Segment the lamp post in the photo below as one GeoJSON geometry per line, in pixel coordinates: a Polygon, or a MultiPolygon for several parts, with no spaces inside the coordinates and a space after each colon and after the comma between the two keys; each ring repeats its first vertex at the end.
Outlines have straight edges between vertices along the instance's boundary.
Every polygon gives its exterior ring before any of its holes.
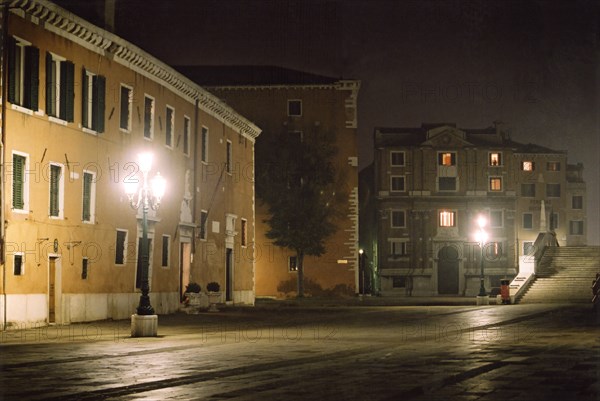
{"type": "Polygon", "coordinates": [[[480,288],[478,296],[482,297],[486,297],[486,292],[484,284],[484,246],[488,238],[488,235],[484,228],[487,224],[487,220],[485,216],[480,215],[477,220],[477,224],[480,230],[476,232],[476,241],[479,242],[480,248],[480,269],[481,267],[480,276],[480,288]]]}
{"type": "MultiPolygon", "coordinates": [[[[142,186],[139,185],[139,176],[135,175],[125,180],[125,191],[129,199],[130,205],[135,211],[142,207],[142,240],[140,252],[141,256],[141,292],[139,304],[135,313],[139,316],[150,316],[155,315],[154,310],[150,303],[149,292],[149,259],[148,236],[148,229],[147,216],[149,208],[157,210],[165,191],[166,183],[165,179],[158,172],[149,184],[148,175],[151,169],[153,156],[151,153],[143,153],[138,156],[139,165],[139,169],[142,174],[142,186]]],[[[132,336],[146,336],[147,331],[143,329],[139,332],[134,333],[134,324],[132,319],[132,336]]],[[[156,336],[155,329],[153,334],[149,334],[156,336]]]]}
{"type": "Polygon", "coordinates": [[[362,282],[361,293],[364,298],[365,292],[365,272],[363,254],[364,256],[364,251],[361,247],[361,249],[359,249],[359,269],[361,272],[361,280],[362,282]]]}

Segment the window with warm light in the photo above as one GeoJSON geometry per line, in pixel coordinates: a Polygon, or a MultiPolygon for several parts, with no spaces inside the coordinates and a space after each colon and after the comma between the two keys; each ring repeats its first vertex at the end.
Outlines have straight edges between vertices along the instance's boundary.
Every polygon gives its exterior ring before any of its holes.
{"type": "Polygon", "coordinates": [[[455,227],[456,225],[456,212],[454,211],[440,211],[439,214],[439,226],[442,227],[455,227]]]}
{"type": "Polygon", "coordinates": [[[442,152],[438,154],[438,164],[441,166],[452,166],[456,165],[456,153],[454,152],[442,152]]]}
{"type": "Polygon", "coordinates": [[[298,270],[297,257],[295,256],[289,256],[288,259],[288,266],[289,272],[297,272],[298,270]]]}
{"type": "Polygon", "coordinates": [[[502,191],[502,178],[500,177],[490,177],[489,180],[489,190],[492,191],[502,191]]]}
{"type": "Polygon", "coordinates": [[[502,164],[502,153],[498,152],[490,152],[489,155],[489,165],[492,166],[501,166],[502,164]]]}
{"type": "Polygon", "coordinates": [[[500,256],[501,256],[502,250],[502,244],[499,242],[490,242],[486,244],[485,248],[486,256],[491,259],[494,259],[500,256]]]}
{"type": "Polygon", "coordinates": [[[535,167],[535,163],[532,161],[523,161],[521,165],[521,169],[524,171],[534,171],[535,167]]]}

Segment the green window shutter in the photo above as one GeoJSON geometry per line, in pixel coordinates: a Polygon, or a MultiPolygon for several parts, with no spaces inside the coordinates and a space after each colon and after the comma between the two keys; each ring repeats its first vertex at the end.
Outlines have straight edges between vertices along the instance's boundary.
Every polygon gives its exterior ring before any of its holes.
{"type": "Polygon", "coordinates": [[[39,89],[39,49],[32,46],[27,46],[25,49],[25,93],[24,106],[34,111],[38,111],[39,89]]]}
{"type": "Polygon", "coordinates": [[[84,173],[83,180],[83,204],[82,221],[91,221],[91,201],[92,185],[93,175],[89,173],[84,173]]]}
{"type": "Polygon", "coordinates": [[[93,129],[99,133],[104,132],[105,101],[105,90],[106,80],[104,76],[97,75],[93,77],[94,98],[93,99],[94,104],[93,107],[94,112],[92,117],[92,121],[93,129]]]}
{"type": "Polygon", "coordinates": [[[121,87],[120,90],[120,128],[127,130],[129,127],[129,89],[125,87],[121,87]]]}
{"type": "Polygon", "coordinates": [[[9,76],[8,85],[9,83],[8,92],[8,99],[10,103],[15,103],[16,97],[16,79],[15,75],[16,67],[16,40],[12,37],[8,37],[8,70],[9,76]]]}
{"type": "Polygon", "coordinates": [[[59,217],[59,186],[61,170],[61,166],[51,165],[50,168],[50,216],[59,217]]]}
{"type": "Polygon", "coordinates": [[[12,205],[14,209],[23,209],[24,205],[24,183],[25,161],[25,157],[19,155],[13,154],[13,190],[12,205]]]}
{"type": "Polygon", "coordinates": [[[117,231],[116,244],[115,264],[121,265],[124,264],[125,256],[125,245],[126,235],[127,233],[123,231],[117,231]]]}
{"type": "Polygon", "coordinates": [[[62,61],[60,64],[60,118],[66,121],[73,121],[73,88],[74,84],[73,79],[73,63],[66,61],[62,61]],[[69,66],[71,69],[69,72],[69,66]]]}
{"type": "Polygon", "coordinates": [[[88,83],[86,69],[82,67],[82,124],[84,127],[89,128],[88,104],[88,83]]]}
{"type": "Polygon", "coordinates": [[[53,69],[53,61],[52,56],[50,52],[46,52],[45,62],[46,80],[46,106],[45,104],[47,114],[53,116],[57,117],[55,111],[55,91],[53,90],[56,86],[55,79],[55,75],[52,73],[53,69]]]}

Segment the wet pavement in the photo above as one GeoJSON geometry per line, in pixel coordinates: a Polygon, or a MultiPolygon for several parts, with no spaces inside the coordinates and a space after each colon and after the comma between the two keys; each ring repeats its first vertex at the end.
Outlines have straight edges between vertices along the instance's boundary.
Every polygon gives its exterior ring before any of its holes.
{"type": "Polygon", "coordinates": [[[130,338],[128,321],[110,321],[24,329],[11,328],[0,333],[0,399],[5,400],[398,400],[600,400],[600,328],[598,316],[591,311],[590,305],[567,305],[413,306],[375,306],[268,303],[255,308],[227,308],[218,313],[180,314],[159,317],[159,338],[130,338]]]}

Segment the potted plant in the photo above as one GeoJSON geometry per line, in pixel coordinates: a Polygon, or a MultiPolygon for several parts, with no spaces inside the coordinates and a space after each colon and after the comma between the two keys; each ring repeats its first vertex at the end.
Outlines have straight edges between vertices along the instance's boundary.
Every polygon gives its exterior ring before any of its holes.
{"type": "Polygon", "coordinates": [[[210,306],[209,307],[209,311],[214,312],[218,311],[216,304],[220,302],[221,300],[220,286],[219,283],[215,282],[211,282],[207,284],[206,288],[208,293],[208,297],[210,306]]]}
{"type": "Polygon", "coordinates": [[[201,293],[201,288],[199,284],[195,282],[190,282],[186,287],[184,295],[184,299],[183,303],[186,307],[191,306],[192,312],[198,310],[205,304],[206,306],[206,298],[202,298],[206,296],[201,293]]]}

